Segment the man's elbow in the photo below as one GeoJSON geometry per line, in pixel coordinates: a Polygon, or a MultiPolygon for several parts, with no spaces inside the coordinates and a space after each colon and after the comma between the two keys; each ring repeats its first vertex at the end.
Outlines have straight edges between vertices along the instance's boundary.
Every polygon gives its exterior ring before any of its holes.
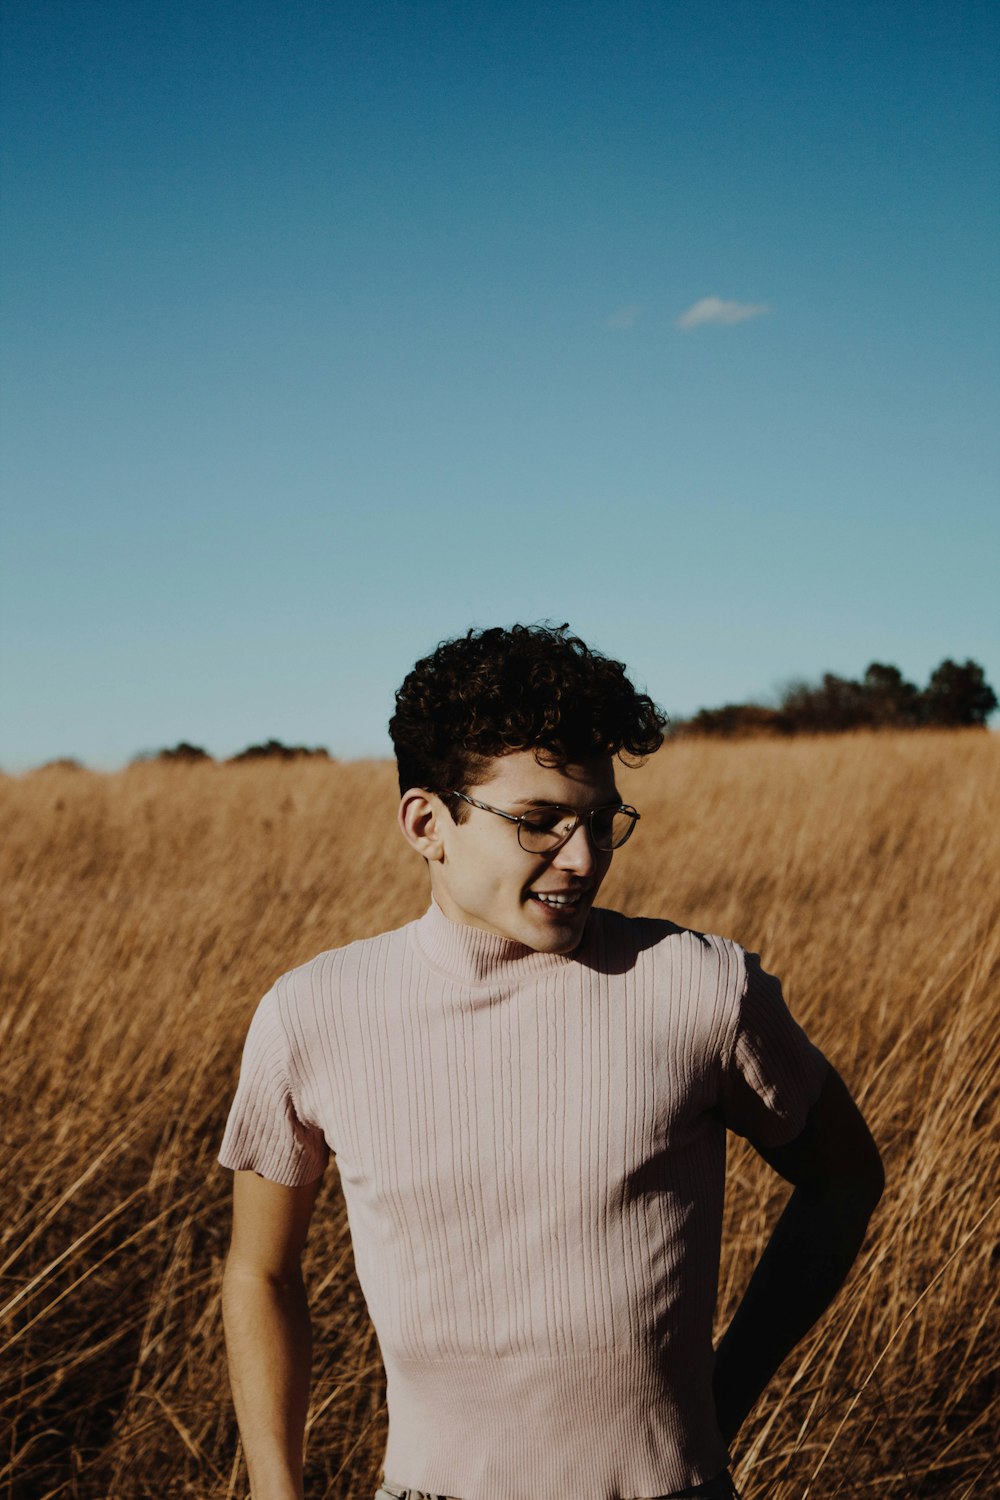
{"type": "Polygon", "coordinates": [[[870,1146],[850,1167],[818,1181],[815,1185],[821,1196],[840,1206],[841,1210],[852,1218],[866,1223],[870,1219],[883,1195],[885,1187],[885,1174],[882,1158],[873,1140],[870,1146]]]}
{"type": "Polygon", "coordinates": [[[881,1155],[873,1141],[870,1157],[866,1164],[864,1172],[858,1185],[859,1196],[866,1207],[869,1218],[874,1211],[882,1197],[885,1189],[885,1171],[881,1155]]]}
{"type": "Polygon", "coordinates": [[[868,1126],[859,1116],[859,1128],[853,1150],[847,1159],[849,1163],[848,1174],[852,1180],[853,1190],[861,1207],[865,1208],[870,1218],[885,1191],[885,1172],[881,1154],[868,1126]]]}
{"type": "Polygon", "coordinates": [[[827,1081],[810,1117],[806,1138],[812,1147],[805,1155],[804,1172],[806,1180],[811,1176],[823,1190],[849,1202],[858,1216],[870,1217],[882,1197],[885,1186],[885,1173],[879,1149],[866,1122],[839,1075],[831,1068],[827,1081]]]}

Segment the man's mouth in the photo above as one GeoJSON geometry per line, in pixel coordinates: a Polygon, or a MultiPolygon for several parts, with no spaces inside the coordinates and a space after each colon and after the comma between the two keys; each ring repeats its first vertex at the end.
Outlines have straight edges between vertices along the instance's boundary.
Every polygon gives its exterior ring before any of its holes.
{"type": "Polygon", "coordinates": [[[566,892],[544,892],[532,891],[528,893],[532,899],[550,909],[561,909],[569,911],[579,908],[584,896],[584,891],[566,892]]]}

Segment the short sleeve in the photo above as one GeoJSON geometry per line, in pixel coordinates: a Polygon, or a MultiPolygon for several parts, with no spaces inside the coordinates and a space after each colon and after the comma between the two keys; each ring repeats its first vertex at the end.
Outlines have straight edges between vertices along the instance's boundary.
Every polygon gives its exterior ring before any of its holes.
{"type": "Polygon", "coordinates": [[[723,1118],[727,1127],[765,1149],[789,1143],[800,1134],[805,1125],[808,1112],[819,1096],[828,1067],[827,1060],[792,1017],[783,998],[779,979],[763,970],[758,955],[745,952],[745,976],[737,1010],[736,1024],[723,1063],[720,1100],[723,1118]]]}
{"type": "Polygon", "coordinates": [[[260,1002],[247,1035],[236,1094],[230,1111],[218,1160],[223,1166],[235,1170],[251,1170],[272,1181],[287,1186],[300,1186],[312,1181],[322,1174],[330,1153],[320,1128],[303,1120],[296,1104],[292,1059],[280,1011],[279,986],[274,987],[260,1002]]]}

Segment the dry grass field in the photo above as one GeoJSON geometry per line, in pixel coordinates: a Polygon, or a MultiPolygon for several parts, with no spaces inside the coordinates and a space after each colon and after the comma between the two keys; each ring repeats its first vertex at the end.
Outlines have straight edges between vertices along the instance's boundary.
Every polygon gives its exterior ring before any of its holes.
{"type": "MultiPolygon", "coordinates": [[[[323,949],[414,918],[427,904],[423,870],[396,834],[391,766],[305,763],[227,766],[141,765],[112,776],[56,769],[0,780],[2,956],[3,1192],[0,1299],[0,1497],[228,1497],[246,1494],[224,1371],[218,1292],[228,1230],[228,1175],[213,1164],[250,1013],[277,973],[323,949]]],[[[1000,985],[1000,736],[971,732],[740,742],[679,741],[623,781],[644,817],[634,841],[617,856],[602,901],[736,936],[783,976],[790,1005],[854,1088],[883,1149],[889,1185],[861,1258],[842,1297],[791,1359],[739,1438],[735,1474],[748,1497],[984,1497],[1000,1488],[991,1376],[996,1346],[994,1138],[1000,985]]],[[[336,1172],[329,1172],[307,1256],[317,1336],[309,1451],[310,1496],[370,1498],[385,1436],[379,1358],[355,1282],[336,1172]]],[[[732,1307],[782,1198],[781,1185],[743,1148],[732,1151],[719,1319],[732,1307]]]]}

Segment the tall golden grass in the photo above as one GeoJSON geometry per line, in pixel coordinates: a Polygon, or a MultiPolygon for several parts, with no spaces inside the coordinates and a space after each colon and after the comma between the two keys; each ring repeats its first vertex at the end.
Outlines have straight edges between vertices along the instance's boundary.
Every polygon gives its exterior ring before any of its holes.
{"type": "MultiPolygon", "coordinates": [[[[228,1175],[213,1163],[251,1010],[277,973],[323,949],[410,920],[426,906],[425,872],[395,832],[391,765],[298,763],[225,766],[141,765],[111,776],[60,769],[0,780],[0,901],[6,935],[3,974],[2,1422],[0,1494],[7,1497],[234,1497],[247,1493],[226,1386],[218,1292],[228,1230],[228,1175]]],[[[985,1496],[997,1482],[990,1378],[996,1337],[991,1122],[996,1093],[1000,978],[1000,740],[984,733],[927,734],[732,744],[686,740],[623,779],[644,817],[637,837],[615,860],[604,903],[736,936],[782,976],[792,1007],[854,1088],[884,1152],[889,1187],[846,1291],[789,1361],[739,1437],[736,1478],[754,1500],[844,1496],[985,1496]]],[[[386,1429],[378,1352],[353,1275],[342,1200],[331,1170],[306,1256],[317,1332],[308,1467],[311,1496],[369,1497],[373,1490],[386,1429]]],[[[733,1307],[784,1191],[748,1149],[732,1152],[719,1321],[733,1307]]]]}

